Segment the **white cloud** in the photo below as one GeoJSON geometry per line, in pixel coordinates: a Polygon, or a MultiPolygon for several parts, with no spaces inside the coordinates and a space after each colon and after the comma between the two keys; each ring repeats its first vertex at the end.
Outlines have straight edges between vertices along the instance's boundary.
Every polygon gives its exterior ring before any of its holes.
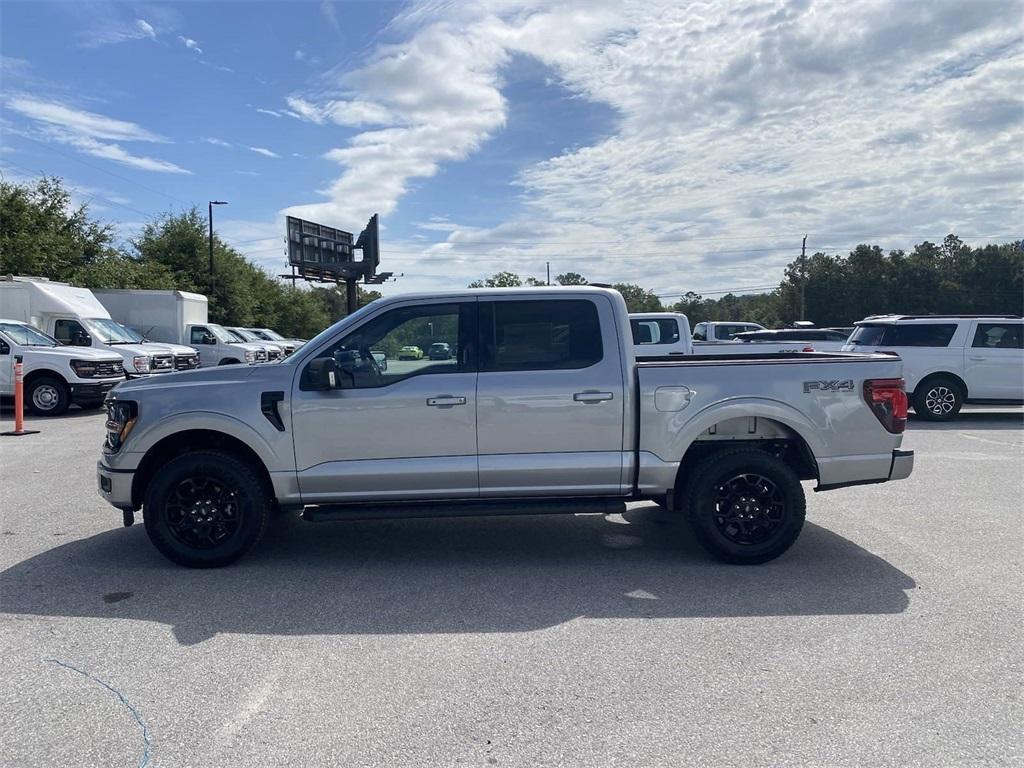
{"type": "Polygon", "coordinates": [[[277,158],[280,156],[278,154],[266,148],[253,146],[248,147],[248,149],[255,153],[271,158],[277,158]]]}
{"type": "Polygon", "coordinates": [[[256,112],[279,118],[283,116],[280,112],[263,108],[256,108],[256,112]]]}
{"type": "Polygon", "coordinates": [[[953,232],[1002,235],[1023,216],[1024,130],[1019,84],[1024,76],[1024,51],[1019,36],[1019,6],[1015,3],[911,3],[889,0],[854,5],[808,0],[792,3],[775,0],[744,4],[721,0],[685,7],[674,0],[544,4],[507,0],[501,4],[419,3],[390,25],[405,41],[377,46],[364,67],[332,77],[328,87],[290,97],[290,110],[319,125],[372,126],[324,155],[342,167],[321,201],[288,208],[288,213],[358,228],[370,212],[392,212],[414,179],[432,176],[442,164],[464,160],[503,128],[507,115],[503,76],[514,56],[529,56],[547,67],[567,96],[611,111],[610,132],[589,145],[567,150],[522,169],[517,181],[524,212],[487,231],[458,227],[426,252],[479,276],[512,260],[536,274],[546,260],[596,278],[635,279],[663,291],[774,283],[808,231],[810,247],[847,250],[862,239],[897,248],[953,232]]]}
{"type": "Polygon", "coordinates": [[[140,32],[141,36],[154,40],[156,39],[156,32],[152,25],[142,19],[136,19],[135,23],[136,29],[140,32]]]}
{"type": "Polygon", "coordinates": [[[178,35],[178,40],[187,48],[199,54],[203,53],[202,48],[200,48],[196,40],[183,36],[178,35]]]}
{"type": "Polygon", "coordinates": [[[232,144],[226,141],[217,138],[209,137],[205,137],[200,140],[205,143],[226,148],[231,148],[232,144]]]}
{"type": "Polygon", "coordinates": [[[98,114],[72,108],[58,102],[43,100],[27,96],[16,96],[7,100],[7,107],[37,121],[63,127],[71,131],[99,139],[106,139],[153,142],[166,142],[166,139],[143,128],[135,123],[111,118],[98,114]]]}
{"type": "Polygon", "coordinates": [[[305,52],[301,49],[295,49],[293,56],[296,61],[303,61],[306,57],[305,52]]]}
{"type": "Polygon", "coordinates": [[[107,143],[124,141],[131,142],[167,143],[167,139],[144,128],[135,123],[73,108],[59,102],[47,101],[27,96],[14,96],[7,100],[7,108],[32,120],[42,136],[50,140],[72,146],[84,153],[138,169],[165,173],[188,174],[192,172],[168,161],[133,154],[117,143],[107,143]]]}

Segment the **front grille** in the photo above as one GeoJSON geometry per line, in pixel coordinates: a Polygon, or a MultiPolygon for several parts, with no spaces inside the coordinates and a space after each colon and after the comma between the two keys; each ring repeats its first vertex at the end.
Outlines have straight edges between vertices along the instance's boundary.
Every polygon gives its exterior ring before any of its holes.
{"type": "Polygon", "coordinates": [[[124,369],[122,361],[106,361],[97,363],[96,364],[95,372],[93,378],[124,376],[124,369]]]}
{"type": "Polygon", "coordinates": [[[256,362],[266,362],[268,358],[267,351],[263,349],[260,349],[255,351],[255,358],[256,362]]]}
{"type": "Polygon", "coordinates": [[[174,358],[174,366],[176,370],[191,370],[199,367],[199,359],[197,355],[191,354],[193,355],[176,355],[174,358]]]}
{"type": "Polygon", "coordinates": [[[283,356],[281,349],[269,349],[268,352],[268,359],[272,361],[281,359],[283,356]]]}
{"type": "Polygon", "coordinates": [[[174,359],[172,355],[168,354],[162,354],[152,356],[151,371],[166,371],[174,369],[174,359]]]}

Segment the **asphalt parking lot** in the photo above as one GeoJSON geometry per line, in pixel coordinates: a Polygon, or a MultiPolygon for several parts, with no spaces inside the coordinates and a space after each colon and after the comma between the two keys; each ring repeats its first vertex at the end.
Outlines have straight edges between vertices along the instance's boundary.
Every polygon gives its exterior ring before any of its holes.
{"type": "Polygon", "coordinates": [[[626,515],[312,524],[280,519],[259,549],[233,568],[190,572],[167,563],[149,544],[142,526],[120,528],[120,515],[96,495],[93,478],[104,417],[75,410],[60,418],[30,420],[40,435],[0,439],[0,635],[3,649],[0,694],[0,762],[5,766],[682,766],[915,766],[1022,765],[1022,503],[1024,492],[1024,420],[1020,409],[968,410],[950,425],[912,422],[903,446],[917,451],[915,474],[907,481],[809,495],[808,525],[792,550],[772,564],[742,568],[712,563],[675,521],[651,505],[635,505],[626,515]]]}

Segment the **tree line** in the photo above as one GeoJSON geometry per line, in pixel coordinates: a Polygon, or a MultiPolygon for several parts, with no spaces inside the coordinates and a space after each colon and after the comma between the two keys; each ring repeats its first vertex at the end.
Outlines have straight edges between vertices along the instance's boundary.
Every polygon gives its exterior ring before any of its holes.
{"type": "MultiPolygon", "coordinates": [[[[1024,314],[1024,249],[1021,241],[970,247],[952,233],[936,244],[925,240],[910,251],[898,250],[885,251],[877,245],[860,244],[847,255],[813,254],[802,264],[799,257],[789,264],[778,287],[768,292],[737,295],[728,293],[718,298],[705,297],[695,292],[687,292],[673,302],[633,283],[618,283],[611,286],[623,295],[631,312],[671,311],[685,313],[693,324],[705,321],[751,321],[770,327],[783,327],[803,318],[822,326],[847,326],[872,314],[1024,314]],[[801,293],[805,309],[801,317],[801,293]]],[[[520,285],[544,285],[544,281],[506,271],[472,283],[469,287],[504,287],[520,285]]],[[[568,272],[554,278],[558,285],[586,285],[589,281],[580,273],[568,272]]]]}
{"type": "MultiPolygon", "coordinates": [[[[70,193],[58,177],[43,177],[31,185],[0,181],[0,274],[31,275],[93,288],[175,289],[208,295],[210,322],[232,325],[272,328],[287,336],[309,338],[348,313],[345,291],[334,286],[299,289],[282,283],[214,234],[213,243],[214,275],[209,272],[209,245],[206,216],[194,207],[180,213],[168,213],[143,226],[137,236],[125,244],[118,244],[114,226],[91,217],[86,204],[73,206],[70,193]]],[[[380,296],[379,292],[360,290],[360,305],[380,296]]]]}

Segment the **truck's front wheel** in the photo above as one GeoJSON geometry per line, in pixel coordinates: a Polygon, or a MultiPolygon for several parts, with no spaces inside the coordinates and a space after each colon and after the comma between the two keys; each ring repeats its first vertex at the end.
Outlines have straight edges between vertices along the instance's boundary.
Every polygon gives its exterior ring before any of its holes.
{"type": "Polygon", "coordinates": [[[696,466],[686,486],[685,508],[693,532],[702,545],[720,560],[737,564],[758,564],[774,559],[787,550],[799,536],[805,517],[805,498],[799,479],[793,470],[780,460],[763,451],[739,448],[722,451],[706,458],[696,466]]]}
{"type": "Polygon", "coordinates": [[[146,530],[151,541],[162,554],[173,562],[189,567],[220,567],[235,561],[255,546],[265,530],[271,509],[270,491],[265,482],[248,463],[227,453],[202,450],[183,454],[163,465],[151,480],[145,494],[143,511],[146,530]]]}
{"type": "Polygon", "coordinates": [[[63,414],[68,408],[71,402],[70,392],[66,384],[56,377],[42,376],[34,379],[26,385],[26,395],[30,411],[36,415],[43,416],[57,416],[63,414]]]}

